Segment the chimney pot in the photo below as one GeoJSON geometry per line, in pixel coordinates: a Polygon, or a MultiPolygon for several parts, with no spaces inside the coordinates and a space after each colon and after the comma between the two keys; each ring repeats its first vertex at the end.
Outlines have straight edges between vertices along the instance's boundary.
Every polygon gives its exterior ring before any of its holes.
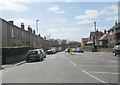
{"type": "Polygon", "coordinates": [[[9,23],[13,25],[15,23],[13,21],[9,21],[9,23]]]}
{"type": "Polygon", "coordinates": [[[106,30],[104,30],[105,35],[106,34],[106,30]]]}
{"type": "Polygon", "coordinates": [[[34,29],[33,34],[35,34],[35,30],[34,29]]]}
{"type": "Polygon", "coordinates": [[[21,28],[24,29],[24,23],[21,23],[21,28]]]}
{"type": "Polygon", "coordinates": [[[115,25],[117,25],[117,21],[115,21],[115,25]]]}
{"type": "Polygon", "coordinates": [[[28,32],[31,33],[32,33],[32,29],[29,25],[28,27],[28,32]]]}

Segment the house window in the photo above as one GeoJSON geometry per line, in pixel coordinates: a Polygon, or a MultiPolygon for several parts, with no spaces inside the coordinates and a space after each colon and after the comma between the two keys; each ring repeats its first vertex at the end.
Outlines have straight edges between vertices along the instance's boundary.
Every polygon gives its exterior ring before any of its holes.
{"type": "Polygon", "coordinates": [[[14,30],[12,28],[12,38],[14,38],[14,30]]]}

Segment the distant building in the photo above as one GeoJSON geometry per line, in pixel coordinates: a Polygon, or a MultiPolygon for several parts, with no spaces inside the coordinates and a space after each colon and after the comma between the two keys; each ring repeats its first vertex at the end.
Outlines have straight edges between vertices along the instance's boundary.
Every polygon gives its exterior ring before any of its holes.
{"type": "Polygon", "coordinates": [[[108,31],[108,42],[110,47],[112,47],[116,44],[120,44],[120,22],[118,23],[116,22],[114,26],[110,29],[108,31]]]}
{"type": "Polygon", "coordinates": [[[82,47],[86,45],[89,40],[89,38],[82,38],[81,41],[81,45],[82,47]]]}

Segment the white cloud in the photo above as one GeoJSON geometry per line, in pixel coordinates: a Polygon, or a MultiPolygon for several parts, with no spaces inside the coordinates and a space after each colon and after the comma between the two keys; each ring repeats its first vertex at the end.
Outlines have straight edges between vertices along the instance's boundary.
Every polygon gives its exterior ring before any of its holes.
{"type": "Polygon", "coordinates": [[[51,28],[47,30],[47,33],[51,34],[51,38],[53,35],[55,39],[56,38],[57,40],[57,38],[61,39],[65,39],[74,40],[81,41],[79,40],[83,37],[89,37],[89,32],[94,28],[90,28],[80,27],[82,28],[77,27],[73,28],[72,27],[70,28],[51,28]],[[82,30],[82,31],[81,32],[81,30],[82,30]]]}
{"type": "Polygon", "coordinates": [[[112,6],[108,6],[104,7],[103,11],[99,12],[102,14],[104,14],[111,15],[119,13],[118,12],[118,6],[116,5],[110,5],[112,6]]]}
{"type": "Polygon", "coordinates": [[[5,11],[9,11],[22,12],[28,10],[28,7],[22,4],[24,3],[22,2],[27,3],[31,3],[27,0],[22,0],[21,2],[18,0],[4,0],[0,2],[0,10],[3,11],[4,10],[5,11]]]}
{"type": "Polygon", "coordinates": [[[107,20],[109,21],[113,20],[114,21],[118,21],[118,16],[114,16],[112,17],[108,17],[107,20]]]}
{"type": "Polygon", "coordinates": [[[50,8],[47,9],[55,13],[64,13],[63,9],[62,11],[61,8],[57,5],[55,6],[54,6],[50,8]]]}
{"type": "Polygon", "coordinates": [[[110,5],[112,6],[107,6],[103,8],[104,9],[100,11],[94,10],[86,10],[84,14],[85,15],[80,15],[75,17],[75,19],[79,20],[84,19],[92,19],[96,18],[100,15],[113,15],[118,13],[118,6],[116,5],[110,5]]]}
{"type": "Polygon", "coordinates": [[[85,13],[85,15],[80,15],[75,17],[75,19],[79,20],[84,19],[91,19],[96,18],[99,14],[100,13],[96,10],[86,10],[85,13]]]}
{"type": "Polygon", "coordinates": [[[89,20],[80,20],[82,21],[78,21],[77,24],[90,24],[94,22],[95,21],[89,20]]]}

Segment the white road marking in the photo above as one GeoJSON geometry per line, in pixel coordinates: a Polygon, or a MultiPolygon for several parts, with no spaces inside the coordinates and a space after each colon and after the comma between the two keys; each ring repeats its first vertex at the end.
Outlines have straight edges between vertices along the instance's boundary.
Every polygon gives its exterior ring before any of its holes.
{"type": "Polygon", "coordinates": [[[118,67],[116,68],[120,67],[120,66],[107,66],[95,65],[80,65],[78,66],[85,67],[118,67]]]}
{"type": "Polygon", "coordinates": [[[113,62],[119,62],[117,61],[111,60],[107,60],[113,62]]]}
{"type": "Polygon", "coordinates": [[[95,79],[103,83],[107,83],[106,82],[92,75],[86,71],[85,70],[81,70],[81,71],[95,79]]]}
{"type": "Polygon", "coordinates": [[[65,59],[71,63],[72,65],[77,66],[76,64],[71,61],[66,57],[65,59]]]}
{"type": "Polygon", "coordinates": [[[68,60],[68,58],[65,59],[68,60]]]}
{"type": "Polygon", "coordinates": [[[118,74],[116,75],[120,74],[120,73],[116,73],[110,72],[91,72],[89,73],[94,73],[105,74],[118,74]]]}
{"type": "Polygon", "coordinates": [[[69,60],[69,62],[75,66],[78,66],[76,64],[69,60]]]}

